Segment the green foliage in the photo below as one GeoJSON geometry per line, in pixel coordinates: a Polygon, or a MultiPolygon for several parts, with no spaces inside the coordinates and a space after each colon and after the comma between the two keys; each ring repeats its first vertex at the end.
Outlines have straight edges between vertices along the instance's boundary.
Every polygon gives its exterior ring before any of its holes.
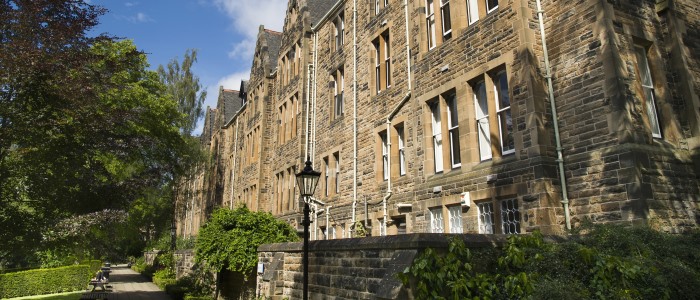
{"type": "Polygon", "coordinates": [[[207,93],[202,87],[199,82],[199,78],[190,70],[197,60],[197,51],[194,49],[188,49],[185,54],[181,64],[177,59],[173,59],[167,64],[167,69],[161,65],[158,67],[157,71],[162,82],[166,85],[168,94],[177,102],[179,112],[186,116],[184,121],[181,126],[180,130],[184,135],[189,136],[195,128],[198,120],[203,116],[203,111],[202,106],[207,93]]]}
{"type": "Polygon", "coordinates": [[[85,289],[93,273],[91,266],[87,264],[47,269],[38,269],[4,274],[0,274],[0,298],[8,298],[35,295],[47,294],[80,290],[85,289]]]}
{"type": "Polygon", "coordinates": [[[295,230],[288,224],[274,218],[269,212],[253,212],[243,206],[235,209],[221,208],[214,211],[211,217],[201,229],[196,241],[195,252],[196,261],[203,263],[218,272],[225,268],[231,271],[249,275],[257,264],[257,249],[261,244],[297,241],[299,239],[295,230]]]}
{"type": "Polygon", "coordinates": [[[472,261],[472,254],[459,237],[450,237],[447,252],[443,254],[429,248],[416,258],[412,266],[398,275],[404,284],[415,282],[414,293],[417,299],[490,299],[494,298],[509,299],[519,299],[526,298],[533,290],[533,278],[537,278],[537,274],[529,274],[522,271],[522,267],[531,260],[540,260],[539,256],[524,252],[520,247],[524,245],[541,244],[541,235],[534,234],[532,235],[512,236],[504,250],[502,256],[497,259],[497,268],[491,273],[486,268],[482,269],[474,265],[472,261]]]}
{"type": "Polygon", "coordinates": [[[362,222],[358,221],[354,223],[353,237],[365,237],[369,234],[368,233],[365,227],[362,222]]]}
{"type": "Polygon", "coordinates": [[[194,249],[196,242],[196,237],[188,237],[184,238],[178,237],[176,240],[176,250],[183,250],[194,249]]]}
{"type": "Polygon", "coordinates": [[[612,225],[595,225],[586,229],[587,234],[561,243],[546,243],[538,232],[527,235],[511,236],[501,250],[491,255],[474,255],[467,249],[459,238],[451,238],[447,252],[441,253],[433,249],[427,249],[414,260],[413,265],[397,275],[405,284],[411,286],[416,299],[696,299],[700,298],[700,232],[683,235],[664,234],[645,227],[628,228],[612,225]]]}

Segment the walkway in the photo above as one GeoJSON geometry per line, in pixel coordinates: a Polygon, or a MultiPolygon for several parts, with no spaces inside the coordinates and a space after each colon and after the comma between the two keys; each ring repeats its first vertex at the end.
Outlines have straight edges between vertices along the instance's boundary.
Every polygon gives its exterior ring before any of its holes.
{"type": "MultiPolygon", "coordinates": [[[[166,293],[162,291],[154,284],[138,273],[123,265],[111,267],[110,280],[111,292],[109,292],[109,300],[172,300],[166,293]]],[[[100,291],[99,287],[96,292],[100,291]]]]}

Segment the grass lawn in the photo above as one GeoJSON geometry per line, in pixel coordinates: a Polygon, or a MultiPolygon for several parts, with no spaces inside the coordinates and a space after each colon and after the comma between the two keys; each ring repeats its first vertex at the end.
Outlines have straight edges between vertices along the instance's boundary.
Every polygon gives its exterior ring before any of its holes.
{"type": "Polygon", "coordinates": [[[86,291],[79,291],[77,292],[63,293],[59,294],[43,295],[31,296],[16,298],[12,298],[12,300],[21,299],[31,299],[52,300],[76,300],[80,299],[80,296],[86,291]]]}

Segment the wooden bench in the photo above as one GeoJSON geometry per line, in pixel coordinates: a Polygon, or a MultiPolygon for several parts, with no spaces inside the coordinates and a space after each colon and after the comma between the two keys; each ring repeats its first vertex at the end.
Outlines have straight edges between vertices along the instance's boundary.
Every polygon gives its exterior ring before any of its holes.
{"type": "Polygon", "coordinates": [[[89,292],[91,293],[86,293],[82,294],[80,300],[97,299],[102,299],[107,300],[109,295],[109,293],[103,292],[89,292]]]}
{"type": "Polygon", "coordinates": [[[91,292],[94,292],[97,287],[99,287],[103,290],[101,291],[106,291],[106,282],[102,280],[103,281],[97,280],[91,280],[89,284],[92,288],[91,292]]]}

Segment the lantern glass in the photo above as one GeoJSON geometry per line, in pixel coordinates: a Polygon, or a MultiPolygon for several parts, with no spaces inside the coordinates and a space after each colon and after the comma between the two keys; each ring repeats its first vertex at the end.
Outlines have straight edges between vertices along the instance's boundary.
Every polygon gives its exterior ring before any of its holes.
{"type": "Polygon", "coordinates": [[[296,174],[297,184],[300,190],[301,197],[307,197],[312,196],[315,191],[318,181],[320,177],[321,173],[316,171],[311,167],[311,162],[307,157],[306,165],[304,169],[300,173],[296,174]]]}

